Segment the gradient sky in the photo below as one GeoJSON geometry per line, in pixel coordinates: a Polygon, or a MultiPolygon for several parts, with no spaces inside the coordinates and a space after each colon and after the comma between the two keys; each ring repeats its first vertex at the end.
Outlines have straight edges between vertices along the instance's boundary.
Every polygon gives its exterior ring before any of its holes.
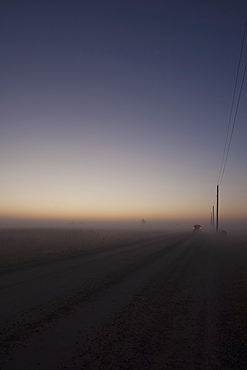
{"type": "MultiPolygon", "coordinates": [[[[239,0],[145,0],[21,0],[1,0],[1,33],[0,37],[1,57],[0,169],[1,173],[0,194],[0,217],[3,224],[14,219],[38,219],[69,220],[136,221],[140,220],[173,222],[186,220],[199,224],[209,220],[212,207],[216,201],[216,191],[227,129],[239,56],[247,14],[247,2],[239,0]]],[[[220,220],[247,221],[247,84],[245,79],[228,159],[220,191],[220,220]]],[[[240,71],[240,81],[247,58],[247,43],[246,39],[240,71]]]]}

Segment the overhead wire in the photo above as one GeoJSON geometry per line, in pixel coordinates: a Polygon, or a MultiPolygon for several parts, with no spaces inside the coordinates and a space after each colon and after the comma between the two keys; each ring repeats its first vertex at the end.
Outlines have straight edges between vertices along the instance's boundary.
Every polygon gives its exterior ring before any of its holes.
{"type": "MultiPolygon", "coordinates": [[[[239,77],[239,74],[244,46],[247,27],[247,21],[246,21],[242,40],[239,58],[238,64],[235,81],[230,112],[227,130],[224,146],[224,147],[218,179],[217,184],[217,195],[218,193],[218,185],[221,185],[225,171],[229,153],[232,139],[235,126],[240,101],[246,73],[247,65],[247,61],[245,66],[243,75],[237,103],[233,122],[231,131],[230,138],[229,137],[230,128],[232,119],[234,105],[236,94],[239,77]]],[[[212,218],[214,218],[214,205],[213,207],[213,211],[211,214],[211,224],[214,228],[214,221],[212,221],[212,218]]],[[[217,207],[218,205],[218,198],[217,200],[217,207]]]]}
{"type": "MultiPolygon", "coordinates": [[[[243,35],[238,64],[236,76],[235,80],[234,89],[231,106],[228,124],[226,137],[225,140],[223,153],[221,163],[218,180],[217,184],[221,184],[225,170],[228,156],[230,148],[231,141],[235,125],[238,107],[240,99],[241,94],[240,92],[238,102],[235,113],[234,121],[231,132],[230,138],[228,141],[231,123],[234,104],[235,100],[237,85],[239,77],[239,72],[241,63],[244,44],[247,26],[247,21],[246,21],[243,35]],[[227,142],[228,144],[228,149],[226,149],[227,147],[227,142]]],[[[245,71],[244,70],[244,75],[242,81],[241,90],[242,92],[242,87],[245,75],[245,71]]]]}
{"type": "Polygon", "coordinates": [[[224,165],[222,171],[222,173],[220,179],[219,184],[221,184],[225,170],[228,157],[230,149],[231,142],[232,140],[233,132],[235,127],[236,121],[239,105],[239,104],[241,97],[243,86],[245,78],[247,66],[247,62],[246,62],[243,75],[240,89],[237,103],[234,118],[231,133],[228,146],[227,151],[225,158],[224,165]]]}

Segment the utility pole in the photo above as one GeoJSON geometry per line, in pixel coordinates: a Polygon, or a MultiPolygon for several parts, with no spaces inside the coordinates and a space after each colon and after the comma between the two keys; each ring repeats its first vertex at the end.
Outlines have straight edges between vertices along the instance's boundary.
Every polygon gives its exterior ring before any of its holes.
{"type": "Polygon", "coordinates": [[[213,228],[214,230],[214,205],[212,208],[212,216],[213,228]]]}
{"type": "Polygon", "coordinates": [[[218,234],[218,217],[219,203],[219,187],[217,184],[217,201],[216,216],[216,231],[218,234]]]}

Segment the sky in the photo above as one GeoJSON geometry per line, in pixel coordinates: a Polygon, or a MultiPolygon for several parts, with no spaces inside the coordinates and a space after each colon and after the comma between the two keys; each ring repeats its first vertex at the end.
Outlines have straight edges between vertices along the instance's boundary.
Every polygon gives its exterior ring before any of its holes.
{"type": "MultiPolygon", "coordinates": [[[[144,218],[148,223],[209,224],[212,208],[216,203],[216,187],[219,177],[227,131],[241,46],[247,15],[247,1],[238,0],[54,0],[2,0],[0,7],[0,46],[1,50],[0,97],[0,226],[49,222],[58,223],[123,222],[138,223],[144,218]]],[[[220,189],[219,225],[227,222],[247,224],[247,103],[247,77],[244,82],[225,170],[220,189]]],[[[242,55],[236,94],[235,107],[247,57],[247,34],[242,55]]],[[[230,132],[233,124],[230,120],[230,132]]]]}

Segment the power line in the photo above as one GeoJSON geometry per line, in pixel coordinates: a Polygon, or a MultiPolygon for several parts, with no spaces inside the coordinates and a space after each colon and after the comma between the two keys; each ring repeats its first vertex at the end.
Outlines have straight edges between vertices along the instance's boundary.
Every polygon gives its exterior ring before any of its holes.
{"type": "MultiPolygon", "coordinates": [[[[229,135],[231,122],[232,118],[233,110],[236,94],[237,87],[238,83],[240,67],[241,63],[243,50],[244,46],[245,38],[247,27],[247,22],[246,20],[243,36],[240,53],[237,70],[235,81],[234,89],[231,106],[229,119],[228,124],[227,132],[225,140],[224,147],[219,175],[217,188],[217,232],[218,230],[218,212],[219,190],[219,184],[220,186],[224,175],[224,174],[229,153],[234,130],[236,122],[237,115],[240,101],[246,73],[247,66],[247,62],[246,62],[243,75],[237,103],[231,132],[230,137],[228,141],[229,135]],[[228,147],[227,145],[228,142],[228,147]]],[[[213,214],[214,212],[214,205],[213,207],[213,214]]],[[[211,219],[213,216],[211,212],[211,214],[211,219]]]]}
{"type": "Polygon", "coordinates": [[[221,184],[225,170],[226,165],[229,153],[231,143],[234,129],[235,127],[239,104],[242,92],[243,85],[244,83],[247,66],[247,62],[246,62],[244,71],[242,80],[239,94],[236,108],[234,118],[233,124],[229,141],[227,152],[225,158],[224,164],[221,177],[220,178],[219,184],[221,184]]]}
{"type": "MultiPolygon", "coordinates": [[[[247,62],[246,62],[243,75],[239,93],[238,99],[237,103],[234,117],[233,124],[229,141],[227,152],[226,154],[223,168],[219,184],[221,184],[225,170],[228,157],[231,143],[233,135],[233,132],[235,127],[238,110],[242,92],[243,87],[246,73],[247,66],[247,62]]],[[[216,219],[217,217],[216,224],[216,232],[218,232],[218,213],[219,195],[219,185],[217,185],[217,212],[216,219]]]]}
{"type": "MultiPolygon", "coordinates": [[[[228,124],[227,132],[225,140],[224,148],[222,158],[221,165],[219,173],[218,184],[221,184],[224,172],[229,151],[232,136],[235,123],[232,129],[230,140],[228,146],[227,154],[225,157],[230,127],[232,116],[233,109],[235,98],[237,85],[239,74],[240,67],[245,38],[247,26],[247,22],[246,20],[243,36],[240,53],[237,70],[235,81],[234,89],[231,106],[229,119],[228,124]]],[[[237,109],[236,107],[235,118],[236,116],[237,109]]]]}

